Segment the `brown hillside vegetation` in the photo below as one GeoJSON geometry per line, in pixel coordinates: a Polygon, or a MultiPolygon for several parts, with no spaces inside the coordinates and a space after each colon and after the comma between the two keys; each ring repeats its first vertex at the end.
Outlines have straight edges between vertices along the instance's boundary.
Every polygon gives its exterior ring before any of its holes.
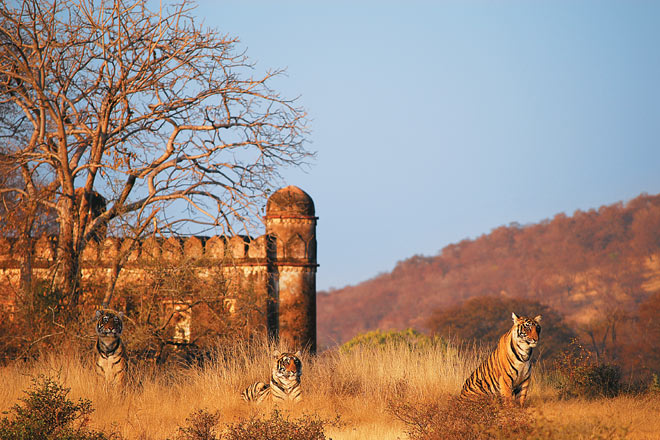
{"type": "Polygon", "coordinates": [[[660,196],[644,194],[626,203],[618,203],[585,212],[577,211],[571,216],[559,213],[552,219],[529,225],[512,224],[500,227],[473,240],[466,240],[446,247],[436,256],[414,256],[397,264],[393,271],[358,284],[318,296],[320,346],[346,341],[354,335],[373,329],[400,329],[411,327],[429,331],[428,320],[433,312],[461,304],[471,298],[488,295],[506,298],[523,298],[540,302],[559,312],[570,325],[588,339],[617,338],[615,324],[625,318],[636,321],[638,306],[660,288],[660,196]]]}

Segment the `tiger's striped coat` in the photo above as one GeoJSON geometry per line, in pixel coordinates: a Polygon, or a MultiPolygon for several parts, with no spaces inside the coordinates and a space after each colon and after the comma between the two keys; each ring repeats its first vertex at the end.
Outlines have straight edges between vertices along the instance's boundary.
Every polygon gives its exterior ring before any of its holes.
{"type": "Polygon", "coordinates": [[[541,314],[532,319],[527,317],[519,317],[512,313],[513,325],[511,329],[500,338],[496,349],[472,374],[466,381],[459,397],[464,398],[483,395],[499,395],[509,402],[519,399],[519,405],[523,406],[527,393],[531,377],[531,357],[533,348],[537,346],[541,329],[541,314]]]}
{"type": "Polygon", "coordinates": [[[95,316],[97,337],[96,350],[98,355],[96,363],[96,371],[103,379],[108,384],[114,386],[124,386],[126,382],[126,374],[127,360],[124,346],[121,340],[121,336],[123,329],[123,313],[105,309],[97,311],[95,316]]]}
{"type": "Polygon", "coordinates": [[[241,397],[246,401],[260,403],[269,398],[274,402],[280,402],[285,401],[294,402],[298,402],[302,401],[301,386],[302,364],[300,360],[301,355],[300,351],[293,353],[281,353],[276,350],[273,354],[274,361],[270,381],[268,384],[261,382],[257,382],[251,385],[242,392],[241,397]]]}

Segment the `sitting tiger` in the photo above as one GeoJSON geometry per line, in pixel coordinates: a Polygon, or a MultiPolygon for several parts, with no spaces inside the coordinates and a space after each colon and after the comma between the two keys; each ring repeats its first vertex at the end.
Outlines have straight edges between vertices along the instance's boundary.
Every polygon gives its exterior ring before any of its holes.
{"type": "Polygon", "coordinates": [[[302,401],[301,390],[301,386],[302,364],[300,360],[301,355],[300,351],[293,353],[286,352],[281,354],[277,349],[273,353],[274,361],[269,385],[262,382],[254,383],[242,392],[241,397],[246,401],[260,403],[266,399],[271,398],[273,402],[285,401],[298,402],[302,401]]]}
{"type": "Polygon", "coordinates": [[[541,329],[541,314],[532,319],[527,317],[519,317],[512,313],[513,325],[511,329],[500,338],[496,349],[472,374],[466,381],[459,397],[464,398],[482,395],[500,395],[509,403],[519,397],[519,403],[522,407],[526,398],[531,376],[531,357],[533,348],[537,346],[541,329]]]}
{"type": "Polygon", "coordinates": [[[126,380],[126,357],[124,345],[121,340],[121,336],[123,328],[123,312],[118,313],[107,309],[97,310],[95,317],[96,323],[95,327],[97,336],[96,350],[98,354],[98,358],[96,362],[96,371],[104,379],[107,384],[123,386],[126,380]]]}

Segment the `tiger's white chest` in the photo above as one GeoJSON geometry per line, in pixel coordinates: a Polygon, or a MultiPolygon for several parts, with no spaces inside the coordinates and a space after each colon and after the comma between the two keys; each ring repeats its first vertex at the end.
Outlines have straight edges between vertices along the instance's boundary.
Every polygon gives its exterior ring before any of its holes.
{"type": "Polygon", "coordinates": [[[298,402],[302,399],[300,385],[300,377],[290,378],[277,377],[277,381],[274,375],[271,380],[270,389],[272,396],[274,400],[281,400],[298,402]]]}
{"type": "Polygon", "coordinates": [[[119,372],[123,371],[123,365],[121,357],[116,355],[107,357],[99,356],[97,364],[102,374],[106,380],[112,380],[119,372]]]}
{"type": "Polygon", "coordinates": [[[530,374],[531,368],[531,364],[530,360],[525,362],[517,362],[515,367],[518,372],[517,376],[513,382],[513,386],[514,388],[518,386],[528,378],[530,374]]]}
{"type": "Polygon", "coordinates": [[[99,351],[96,365],[97,373],[104,378],[107,383],[122,383],[124,379],[126,366],[124,356],[124,348],[120,341],[116,350],[114,350],[113,354],[105,355],[99,351]]]}

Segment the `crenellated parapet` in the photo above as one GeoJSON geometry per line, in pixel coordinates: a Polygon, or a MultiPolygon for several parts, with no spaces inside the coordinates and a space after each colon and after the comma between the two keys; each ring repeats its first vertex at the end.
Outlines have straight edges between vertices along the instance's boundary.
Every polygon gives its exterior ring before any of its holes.
{"type": "MultiPolygon", "coordinates": [[[[139,240],[117,237],[97,237],[86,244],[81,256],[81,278],[103,285],[109,282],[113,267],[119,261],[122,267],[116,286],[132,286],[149,278],[148,269],[158,265],[179,265],[184,262],[192,263],[201,277],[212,268],[220,268],[232,289],[258,291],[264,309],[256,313],[268,322],[262,324],[272,336],[281,338],[291,349],[307,348],[314,352],[316,347],[316,288],[317,252],[315,207],[311,197],[297,187],[289,186],[274,193],[267,202],[265,219],[266,234],[258,237],[236,236],[174,236],[166,237],[150,236],[139,240]]],[[[57,236],[43,235],[34,241],[34,257],[32,265],[35,278],[47,278],[56,266],[57,256],[57,236]]],[[[4,291],[17,291],[20,267],[20,253],[18,242],[9,238],[0,238],[0,278],[15,287],[4,291]]],[[[239,295],[232,297],[231,293],[226,297],[232,310],[241,304],[235,304],[239,295]]],[[[179,306],[172,302],[173,309],[179,306]]]]}
{"type": "MultiPolygon", "coordinates": [[[[84,267],[104,266],[112,264],[119,256],[125,257],[125,266],[136,266],[156,260],[168,263],[174,263],[184,260],[204,260],[214,264],[228,265],[261,263],[266,264],[267,258],[268,237],[266,235],[255,238],[240,236],[212,236],[170,237],[166,238],[148,237],[141,241],[111,237],[107,237],[100,242],[92,241],[87,243],[82,253],[81,262],[84,267]]],[[[35,263],[40,267],[51,266],[57,259],[57,236],[43,235],[37,239],[34,245],[35,263]]],[[[15,242],[6,238],[0,238],[0,268],[18,267],[18,255],[14,250],[15,242]]],[[[278,248],[283,256],[301,255],[307,245],[300,239],[294,239],[287,243],[278,243],[278,248]]]]}

